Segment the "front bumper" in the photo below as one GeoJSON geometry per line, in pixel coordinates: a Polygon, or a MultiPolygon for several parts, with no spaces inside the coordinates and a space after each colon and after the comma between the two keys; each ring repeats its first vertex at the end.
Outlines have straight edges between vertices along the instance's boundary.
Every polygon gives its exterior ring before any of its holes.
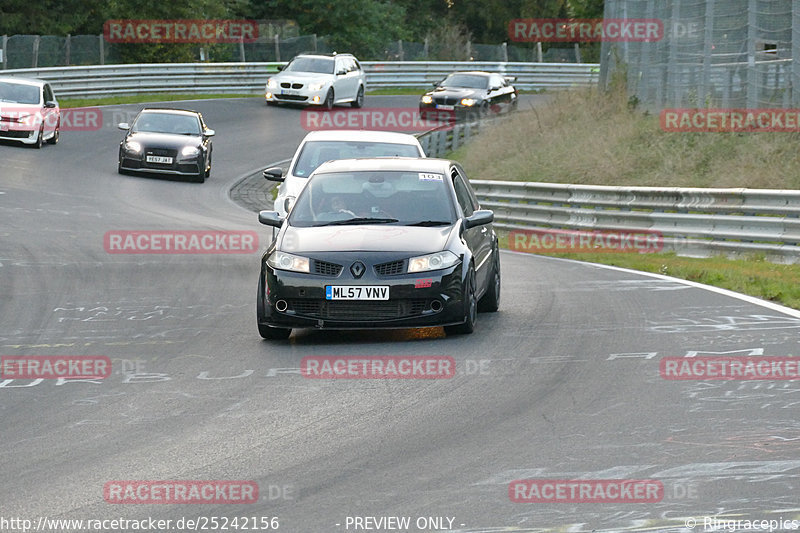
{"type": "Polygon", "coordinates": [[[286,103],[303,105],[318,106],[324,105],[328,90],[328,87],[323,87],[323,89],[316,91],[311,91],[306,89],[294,90],[289,94],[283,93],[281,87],[274,89],[267,89],[265,93],[265,101],[273,103],[286,103]]]}
{"type": "Polygon", "coordinates": [[[344,266],[337,276],[298,273],[273,269],[265,264],[261,274],[265,277],[264,292],[260,297],[259,322],[273,327],[296,328],[352,329],[431,327],[463,323],[465,317],[461,263],[447,269],[429,272],[383,276],[376,274],[376,264],[386,264],[386,260],[367,261],[361,253],[358,258],[367,266],[367,272],[357,280],[349,273],[349,266],[355,259],[345,257],[325,260],[344,266]],[[389,286],[389,299],[380,301],[326,300],[325,295],[327,286],[389,286]]]}
{"type": "Polygon", "coordinates": [[[36,144],[38,137],[39,129],[28,130],[16,129],[0,130],[0,140],[7,140],[20,142],[24,144],[36,144]]]}
{"type": "Polygon", "coordinates": [[[174,156],[172,164],[148,163],[143,154],[136,155],[121,150],[119,158],[119,162],[120,168],[126,171],[149,173],[181,175],[197,175],[205,171],[205,164],[203,156],[194,156],[190,159],[180,159],[174,156]]]}
{"type": "Polygon", "coordinates": [[[436,103],[429,104],[419,103],[419,110],[420,116],[423,120],[428,118],[442,122],[447,121],[456,121],[474,118],[478,117],[480,113],[480,108],[477,104],[469,107],[461,105],[451,105],[444,108],[439,107],[436,103]]]}

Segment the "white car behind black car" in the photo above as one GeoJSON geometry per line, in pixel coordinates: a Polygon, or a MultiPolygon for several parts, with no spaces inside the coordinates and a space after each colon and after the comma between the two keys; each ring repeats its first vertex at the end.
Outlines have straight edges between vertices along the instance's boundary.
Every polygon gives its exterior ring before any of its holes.
{"type": "Polygon", "coordinates": [[[59,105],[49,84],[43,80],[15,77],[0,77],[0,139],[15,141],[38,148],[42,147],[44,140],[50,144],[56,144],[59,138],[60,122],[60,110],[59,105]]]}
{"type": "Polygon", "coordinates": [[[274,208],[281,217],[286,217],[294,201],[305,186],[311,173],[324,162],[331,160],[358,158],[391,157],[426,157],[417,138],[409,134],[379,131],[347,131],[329,130],[309,132],[297,149],[290,163],[287,174],[279,167],[268,168],[264,172],[264,177],[269,180],[280,182],[274,208]]]}
{"type": "Polygon", "coordinates": [[[352,107],[359,108],[363,106],[366,83],[366,76],[358,60],[352,54],[301,54],[292,59],[281,71],[268,79],[265,90],[265,98],[268,105],[279,103],[320,106],[330,109],[335,105],[350,103],[352,107]]]}

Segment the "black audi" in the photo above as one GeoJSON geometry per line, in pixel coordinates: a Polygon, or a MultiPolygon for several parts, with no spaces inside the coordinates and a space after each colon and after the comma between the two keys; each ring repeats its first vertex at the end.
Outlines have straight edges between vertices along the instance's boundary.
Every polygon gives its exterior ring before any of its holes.
{"type": "Polygon", "coordinates": [[[444,326],[447,334],[473,332],[478,310],[497,311],[500,297],[500,269],[498,239],[492,227],[493,212],[481,209],[464,171],[457,162],[439,159],[395,158],[332,160],[318,167],[297,199],[286,220],[273,211],[260,211],[259,222],[281,229],[262,257],[257,304],[257,319],[260,336],[269,339],[288,338],[292,328],[354,329],[444,326]]]}
{"type": "Polygon", "coordinates": [[[493,73],[478,71],[452,73],[443,80],[434,84],[435,89],[424,94],[421,98],[419,105],[419,111],[422,118],[434,115],[439,117],[444,113],[452,113],[456,120],[483,118],[493,113],[498,114],[515,110],[518,104],[518,91],[512,84],[515,78],[493,73]]]}
{"type": "Polygon", "coordinates": [[[204,182],[211,172],[212,150],[211,137],[215,135],[214,130],[208,128],[201,114],[195,111],[177,109],[145,108],[137,115],[132,124],[124,123],[117,124],[119,128],[128,132],[120,143],[118,161],[118,173],[139,172],[188,176],[195,182],[204,182]]]}

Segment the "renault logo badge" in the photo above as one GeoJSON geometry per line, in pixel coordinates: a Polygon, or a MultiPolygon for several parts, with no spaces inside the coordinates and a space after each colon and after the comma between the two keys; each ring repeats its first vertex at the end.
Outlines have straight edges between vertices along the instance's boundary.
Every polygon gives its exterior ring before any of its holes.
{"type": "Polygon", "coordinates": [[[365,265],[361,261],[356,261],[351,265],[350,270],[354,277],[358,279],[365,273],[366,269],[365,265]]]}

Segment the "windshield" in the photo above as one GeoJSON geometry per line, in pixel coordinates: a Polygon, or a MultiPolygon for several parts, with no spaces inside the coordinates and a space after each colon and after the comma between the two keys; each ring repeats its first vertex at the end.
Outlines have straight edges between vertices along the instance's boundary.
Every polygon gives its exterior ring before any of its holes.
{"type": "Polygon", "coordinates": [[[307,177],[323,163],[330,160],[358,158],[387,157],[419,157],[424,156],[417,145],[382,142],[354,141],[337,141],[308,141],[304,146],[291,173],[298,177],[307,177]]]}
{"type": "Polygon", "coordinates": [[[142,132],[165,133],[189,135],[199,135],[201,132],[199,119],[195,116],[188,115],[165,113],[150,112],[146,113],[141,113],[136,120],[132,128],[132,132],[142,132]]]}
{"type": "Polygon", "coordinates": [[[284,71],[298,72],[305,72],[318,73],[333,74],[334,70],[334,62],[333,58],[313,57],[297,57],[288,64],[284,69],[284,71]]]}
{"type": "Polygon", "coordinates": [[[0,101],[24,104],[40,104],[40,96],[41,92],[40,88],[36,86],[9,82],[0,82],[0,101]]]}
{"type": "Polygon", "coordinates": [[[348,173],[328,173],[316,175],[302,192],[291,212],[289,219],[291,225],[301,227],[322,226],[336,224],[364,224],[381,223],[405,225],[448,225],[454,223],[455,214],[452,199],[445,176],[441,174],[401,171],[361,171],[348,173]]]}
{"type": "Polygon", "coordinates": [[[439,86],[444,87],[471,88],[478,89],[484,89],[488,88],[488,77],[479,75],[461,74],[454,74],[447,77],[439,86]]]}

